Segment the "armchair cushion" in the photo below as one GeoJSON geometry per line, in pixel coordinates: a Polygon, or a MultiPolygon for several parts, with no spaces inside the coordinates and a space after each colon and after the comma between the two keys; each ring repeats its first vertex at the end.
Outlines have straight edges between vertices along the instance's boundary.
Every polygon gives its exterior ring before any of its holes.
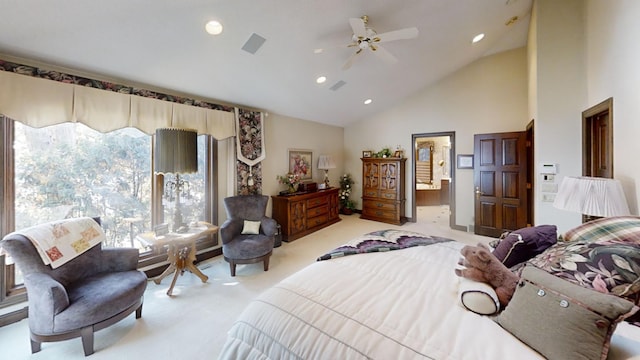
{"type": "Polygon", "coordinates": [[[139,250],[132,248],[104,248],[102,251],[101,272],[108,272],[121,271],[136,270],[138,265],[139,257],[139,250]]]}
{"type": "Polygon", "coordinates": [[[241,234],[259,234],[260,232],[260,227],[261,223],[260,221],[256,221],[244,220],[244,225],[241,234]]]}
{"type": "Polygon", "coordinates": [[[223,245],[223,250],[224,256],[231,259],[242,260],[256,258],[267,254],[272,251],[274,243],[273,238],[263,235],[257,234],[259,235],[239,235],[231,242],[223,245]]]}
{"type": "Polygon", "coordinates": [[[139,300],[146,287],[146,277],[144,273],[134,270],[132,271],[102,273],[80,281],[69,286],[68,290],[70,306],[54,318],[54,332],[63,332],[91,325],[116,315],[139,300]]]}

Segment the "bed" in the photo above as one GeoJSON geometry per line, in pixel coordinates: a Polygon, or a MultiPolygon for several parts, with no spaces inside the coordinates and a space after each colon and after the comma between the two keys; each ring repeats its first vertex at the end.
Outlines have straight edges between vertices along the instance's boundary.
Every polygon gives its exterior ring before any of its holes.
{"type": "MultiPolygon", "coordinates": [[[[371,247],[360,239],[356,239],[346,246],[324,255],[319,261],[285,279],[262,294],[249,305],[229,331],[227,341],[220,355],[221,359],[484,359],[544,359],[541,355],[529,347],[505,330],[490,316],[482,316],[467,310],[459,302],[459,279],[454,272],[463,244],[448,239],[426,236],[427,242],[409,233],[410,242],[385,249],[371,247]]],[[[640,358],[640,328],[621,322],[612,337],[609,359],[640,358]]]]}

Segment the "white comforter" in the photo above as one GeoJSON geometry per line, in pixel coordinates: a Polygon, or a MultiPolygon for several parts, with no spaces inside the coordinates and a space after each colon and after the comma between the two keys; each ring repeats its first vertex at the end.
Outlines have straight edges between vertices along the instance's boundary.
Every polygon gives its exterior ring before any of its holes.
{"type": "MultiPolygon", "coordinates": [[[[381,253],[360,254],[314,263],[268,290],[250,304],[230,330],[228,339],[221,354],[220,359],[490,359],[543,359],[540,355],[516,339],[488,317],[478,315],[464,309],[458,302],[458,278],[453,272],[463,243],[447,242],[381,253]]],[[[615,335],[609,358],[630,358],[630,351],[640,358],[640,336],[634,341],[615,335]]],[[[624,324],[635,331],[640,329],[624,324]]]]}

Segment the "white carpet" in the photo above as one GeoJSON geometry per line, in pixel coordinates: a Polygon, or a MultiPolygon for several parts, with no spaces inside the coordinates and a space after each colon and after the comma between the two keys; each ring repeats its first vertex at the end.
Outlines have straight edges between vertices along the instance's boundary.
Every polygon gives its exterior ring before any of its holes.
{"type": "MultiPolygon", "coordinates": [[[[120,322],[95,334],[95,352],[90,358],[94,360],[107,359],[216,359],[226,339],[226,333],[246,305],[264,290],[296,271],[315,261],[317,257],[359,235],[372,231],[399,227],[383,223],[359,219],[358,214],[342,216],[341,222],[290,243],[286,243],[275,249],[271,258],[269,272],[263,272],[262,264],[238,265],[236,277],[231,277],[228,264],[221,258],[212,259],[197,265],[210,279],[204,284],[194,275],[187,272],[178,279],[172,298],[166,295],[172,277],[166,277],[159,286],[150,281],[146,290],[142,318],[136,321],[133,314],[120,322]]],[[[27,319],[0,328],[0,351],[3,359],[33,359],[62,360],[85,359],[80,338],[59,342],[43,343],[40,353],[31,355],[27,319]]],[[[479,241],[487,242],[492,239],[452,230],[435,222],[421,220],[421,222],[404,224],[402,229],[451,238],[475,245],[479,241]]]]}

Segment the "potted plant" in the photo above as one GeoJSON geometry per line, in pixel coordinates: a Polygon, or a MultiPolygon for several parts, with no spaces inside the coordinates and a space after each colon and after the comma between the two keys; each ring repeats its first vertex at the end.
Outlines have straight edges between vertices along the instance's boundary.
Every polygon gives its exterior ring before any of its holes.
{"type": "Polygon", "coordinates": [[[341,211],[343,214],[347,215],[351,215],[355,210],[355,202],[351,200],[347,200],[344,206],[341,211]]]}
{"type": "Polygon", "coordinates": [[[352,179],[350,174],[344,174],[340,179],[340,188],[339,197],[340,213],[348,215],[352,214],[355,209],[355,202],[350,199],[351,192],[353,183],[354,183],[352,179]]]}

